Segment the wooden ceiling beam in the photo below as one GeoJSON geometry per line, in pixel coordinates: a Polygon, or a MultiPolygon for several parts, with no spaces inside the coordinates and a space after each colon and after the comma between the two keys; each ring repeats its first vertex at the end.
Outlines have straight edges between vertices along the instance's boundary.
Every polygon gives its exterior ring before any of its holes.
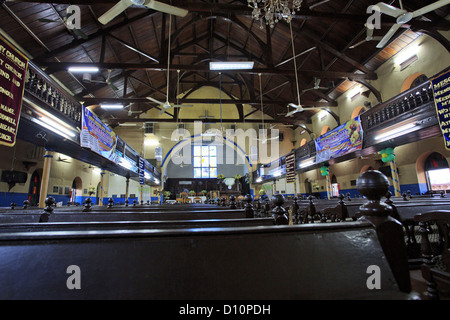
{"type": "MultiPolygon", "coordinates": [[[[46,68],[46,73],[51,74],[60,71],[65,71],[71,66],[96,66],[102,69],[118,69],[132,71],[140,70],[159,71],[167,71],[167,64],[157,63],[96,63],[74,62],[42,62],[38,64],[41,68],[46,68]]],[[[340,78],[344,79],[351,78],[354,80],[376,80],[378,76],[374,73],[364,74],[347,72],[312,70],[299,70],[298,72],[304,75],[339,79],[340,78]]],[[[293,70],[289,69],[267,68],[256,68],[249,70],[230,70],[222,71],[222,73],[258,74],[260,73],[266,75],[279,75],[294,76],[295,74],[293,70]]],[[[219,71],[210,71],[208,65],[197,65],[193,64],[189,65],[170,64],[170,70],[174,71],[180,70],[185,71],[207,72],[216,73],[219,71]]]]}

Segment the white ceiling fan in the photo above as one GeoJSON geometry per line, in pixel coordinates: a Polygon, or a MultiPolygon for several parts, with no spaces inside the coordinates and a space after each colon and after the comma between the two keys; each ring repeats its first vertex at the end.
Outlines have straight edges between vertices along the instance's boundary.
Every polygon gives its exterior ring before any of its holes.
{"type": "Polygon", "coordinates": [[[189,12],[187,10],[172,6],[165,3],[152,0],[121,0],[112,8],[104,14],[98,19],[102,24],[107,24],[120,14],[130,7],[134,5],[139,6],[144,6],[151,9],[165,13],[182,17],[186,16],[189,12]]]}
{"type": "Polygon", "coordinates": [[[366,30],[366,35],[365,39],[349,47],[349,49],[352,49],[357,47],[366,42],[375,40],[378,41],[383,39],[383,36],[373,36],[374,30],[374,28],[369,28],[367,24],[365,24],[366,30]]]}
{"type": "Polygon", "coordinates": [[[291,111],[286,114],[285,117],[291,117],[295,114],[299,112],[302,112],[306,110],[315,110],[323,108],[324,107],[304,107],[300,105],[301,106],[291,103],[289,103],[287,107],[291,107],[295,109],[291,111]]]}
{"type": "Polygon", "coordinates": [[[393,17],[396,18],[396,23],[390,29],[377,45],[376,48],[383,48],[390,39],[402,25],[407,23],[414,18],[435,10],[446,5],[450,4],[450,0],[440,0],[428,5],[421,8],[412,12],[409,12],[403,9],[403,5],[401,0],[399,0],[400,8],[397,8],[382,2],[377,3],[377,5],[380,9],[380,12],[393,17]]]}
{"type": "Polygon", "coordinates": [[[331,89],[328,87],[320,87],[321,79],[314,77],[314,87],[313,87],[306,89],[302,90],[301,94],[305,93],[312,90],[324,90],[331,89]]]}
{"type": "Polygon", "coordinates": [[[96,80],[92,80],[92,74],[90,73],[84,73],[83,76],[83,82],[88,83],[102,83],[106,84],[110,86],[112,90],[116,91],[120,90],[112,83],[111,78],[111,74],[112,70],[108,70],[108,76],[106,80],[104,81],[96,80]]]}

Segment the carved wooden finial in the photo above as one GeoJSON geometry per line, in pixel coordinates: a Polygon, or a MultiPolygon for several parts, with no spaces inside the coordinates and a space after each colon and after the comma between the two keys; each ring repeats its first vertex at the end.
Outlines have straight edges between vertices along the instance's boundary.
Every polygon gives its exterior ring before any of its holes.
{"type": "Polygon", "coordinates": [[[234,209],[238,208],[236,206],[236,199],[234,195],[231,195],[229,198],[230,202],[229,200],[230,209],[234,209]]]}
{"type": "Polygon", "coordinates": [[[109,198],[108,201],[108,206],[106,207],[111,208],[112,208],[114,204],[114,200],[111,198],[109,198]]]}
{"type": "Polygon", "coordinates": [[[360,209],[361,214],[365,216],[388,216],[391,212],[391,207],[387,204],[380,202],[381,198],[386,195],[389,190],[389,186],[390,184],[388,178],[384,174],[379,171],[375,170],[369,170],[360,175],[360,176],[357,180],[357,190],[364,196],[369,200],[369,202],[361,206],[360,209]]]}
{"type": "Polygon", "coordinates": [[[91,211],[92,203],[92,199],[88,197],[84,202],[84,210],[83,208],[82,212],[89,212],[91,211]]]}
{"type": "Polygon", "coordinates": [[[49,221],[49,217],[53,212],[53,205],[55,204],[55,200],[53,197],[49,197],[45,199],[46,208],[45,206],[44,211],[41,215],[39,221],[40,223],[49,221]]]}
{"type": "Polygon", "coordinates": [[[23,209],[27,209],[29,205],[29,201],[28,200],[24,200],[23,205],[23,209]]]}
{"type": "Polygon", "coordinates": [[[286,225],[290,222],[286,214],[286,209],[282,207],[285,201],[284,197],[280,194],[277,194],[272,197],[272,203],[275,207],[272,209],[272,213],[275,220],[275,224],[278,225],[286,225]]]}
{"type": "Polygon", "coordinates": [[[246,218],[254,218],[254,211],[252,203],[253,199],[251,195],[249,194],[247,194],[244,199],[244,200],[246,203],[244,209],[245,207],[245,212],[246,218]]]}

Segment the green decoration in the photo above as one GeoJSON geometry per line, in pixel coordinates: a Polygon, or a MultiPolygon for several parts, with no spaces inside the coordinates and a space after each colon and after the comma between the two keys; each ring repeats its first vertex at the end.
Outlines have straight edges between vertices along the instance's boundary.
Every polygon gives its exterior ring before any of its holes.
{"type": "Polygon", "coordinates": [[[329,174],[329,170],[328,172],[329,168],[326,166],[324,166],[320,168],[321,175],[324,176],[328,176],[329,174]]]}
{"type": "Polygon", "coordinates": [[[395,158],[394,149],[392,148],[388,148],[384,149],[379,152],[382,156],[381,160],[385,163],[390,162],[388,161],[393,161],[395,158]]]}

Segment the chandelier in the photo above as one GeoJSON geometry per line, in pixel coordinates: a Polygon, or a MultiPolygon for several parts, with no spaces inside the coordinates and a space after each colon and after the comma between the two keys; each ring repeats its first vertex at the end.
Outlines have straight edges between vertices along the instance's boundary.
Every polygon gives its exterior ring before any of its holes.
{"type": "Polygon", "coordinates": [[[303,0],[248,0],[248,6],[253,8],[252,17],[254,19],[261,22],[260,29],[264,29],[263,22],[263,18],[265,19],[267,26],[268,24],[272,28],[281,20],[279,19],[284,19],[288,23],[290,23],[292,19],[292,15],[296,12],[300,10],[301,6],[303,0]]]}

